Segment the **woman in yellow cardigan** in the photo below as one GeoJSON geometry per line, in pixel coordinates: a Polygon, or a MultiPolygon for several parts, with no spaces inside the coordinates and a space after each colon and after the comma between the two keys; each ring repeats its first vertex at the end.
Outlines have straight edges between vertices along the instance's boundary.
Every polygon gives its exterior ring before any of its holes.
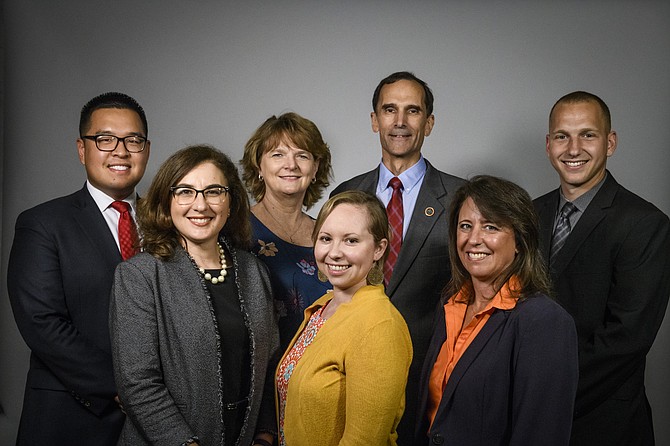
{"type": "Polygon", "coordinates": [[[361,191],[346,191],[328,200],[319,213],[312,237],[320,277],[329,280],[334,288],[305,310],[305,318],[278,367],[276,378],[278,396],[279,446],[322,445],[350,445],[373,446],[396,445],[396,428],[404,409],[404,393],[412,352],[411,340],[405,321],[386,296],[382,284],[382,271],[389,239],[389,227],[385,209],[375,196],[361,191]]]}

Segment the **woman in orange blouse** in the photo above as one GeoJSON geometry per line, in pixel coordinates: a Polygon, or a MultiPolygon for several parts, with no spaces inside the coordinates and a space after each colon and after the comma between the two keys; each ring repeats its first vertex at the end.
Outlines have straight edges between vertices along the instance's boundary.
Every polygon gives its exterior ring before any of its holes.
{"type": "Polygon", "coordinates": [[[449,245],[452,274],[446,301],[438,316],[422,376],[421,418],[418,422],[416,444],[519,445],[568,445],[577,379],[577,342],[574,322],[567,312],[549,297],[549,280],[538,246],[538,224],[531,200],[525,190],[510,181],[488,176],[477,176],[460,188],[453,199],[449,220],[449,245]]]}

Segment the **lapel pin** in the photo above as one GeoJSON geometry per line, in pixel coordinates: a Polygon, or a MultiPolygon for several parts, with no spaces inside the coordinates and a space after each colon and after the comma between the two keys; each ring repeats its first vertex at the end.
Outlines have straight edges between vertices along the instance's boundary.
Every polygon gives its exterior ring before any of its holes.
{"type": "Polygon", "coordinates": [[[427,207],[426,209],[425,207],[424,213],[427,217],[431,217],[434,215],[435,211],[433,207],[427,207]]]}

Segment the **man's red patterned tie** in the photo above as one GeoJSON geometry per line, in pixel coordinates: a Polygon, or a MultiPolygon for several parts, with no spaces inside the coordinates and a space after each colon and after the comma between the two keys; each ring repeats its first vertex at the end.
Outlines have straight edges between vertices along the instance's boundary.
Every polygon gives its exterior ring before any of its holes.
{"type": "Polygon", "coordinates": [[[110,205],[121,214],[120,215],[118,226],[118,234],[121,253],[123,260],[126,260],[138,252],[136,249],[138,239],[136,227],[130,212],[131,208],[129,203],[122,201],[115,201],[110,205]]]}
{"type": "Polygon", "coordinates": [[[386,286],[390,282],[391,276],[402,245],[404,211],[403,213],[402,190],[403,186],[401,180],[394,176],[388,183],[393,189],[392,197],[388,204],[386,209],[391,230],[391,238],[389,246],[389,253],[384,266],[384,279],[386,286]]]}

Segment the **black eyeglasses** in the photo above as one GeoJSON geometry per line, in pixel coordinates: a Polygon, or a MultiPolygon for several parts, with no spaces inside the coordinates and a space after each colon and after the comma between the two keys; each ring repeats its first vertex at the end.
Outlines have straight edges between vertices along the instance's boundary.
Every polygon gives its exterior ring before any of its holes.
{"type": "Polygon", "coordinates": [[[82,138],[94,141],[98,150],[106,152],[113,152],[117,148],[119,141],[123,141],[124,146],[128,152],[135,153],[142,152],[146,145],[147,139],[141,136],[132,135],[124,137],[118,137],[114,135],[86,135],[80,137],[82,138]]]}
{"type": "Polygon", "coordinates": [[[172,186],[170,189],[178,205],[190,205],[196,200],[198,193],[201,193],[208,204],[215,205],[222,204],[224,201],[229,191],[229,187],[223,186],[211,186],[201,190],[186,186],[172,186]]]}

